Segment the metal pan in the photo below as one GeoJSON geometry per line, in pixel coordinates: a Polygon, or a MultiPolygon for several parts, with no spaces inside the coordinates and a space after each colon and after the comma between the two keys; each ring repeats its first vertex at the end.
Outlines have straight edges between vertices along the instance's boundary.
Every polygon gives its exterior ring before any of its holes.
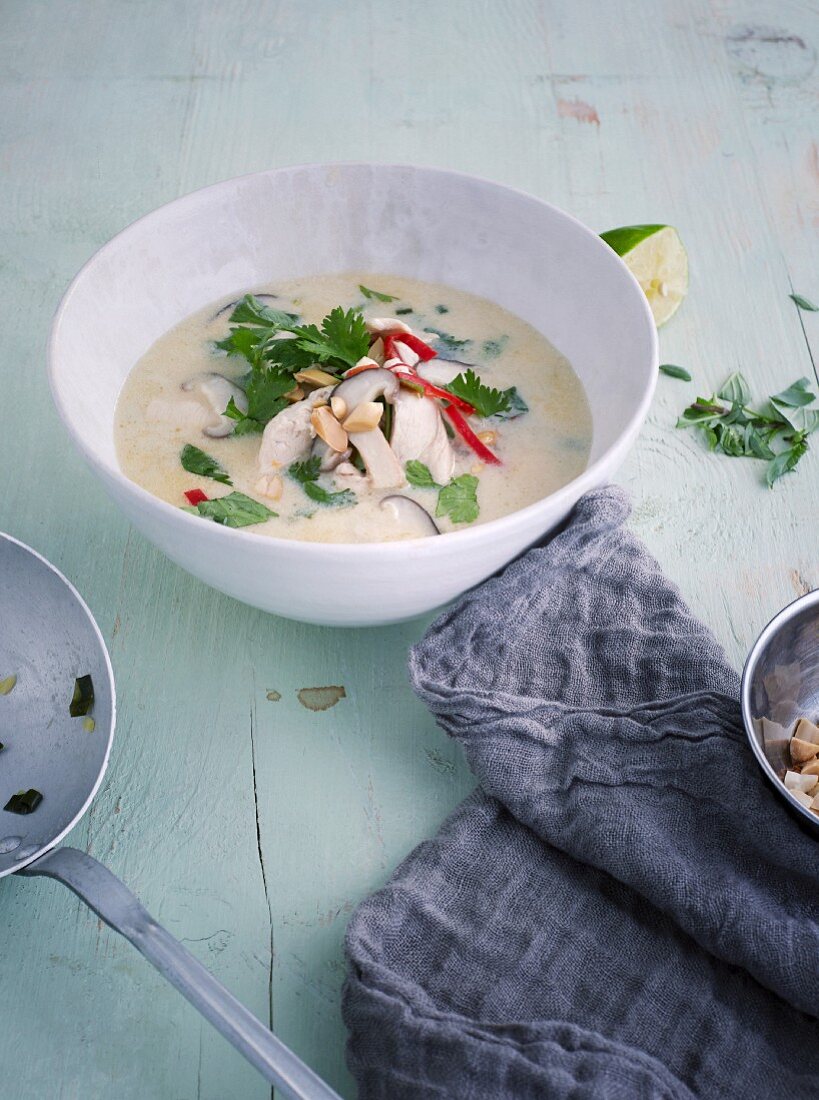
{"type": "Polygon", "coordinates": [[[227,991],[202,964],[153,919],[136,898],[109,870],[85,853],[69,847],[55,847],[84,814],[103,780],[113,739],[116,710],[114,676],[105,644],[88,607],[67,579],[32,549],[0,532],[0,678],[16,673],[17,683],[0,701],[0,808],[19,790],[37,789],[44,797],[36,811],[23,816],[0,809],[0,878],[11,873],[55,878],[71,889],[111,927],[125,937],[283,1094],[296,1100],[338,1100],[337,1095],[227,991]],[[93,734],[83,728],[83,719],[69,716],[69,704],[77,676],[92,676],[94,689],[93,734]]]}

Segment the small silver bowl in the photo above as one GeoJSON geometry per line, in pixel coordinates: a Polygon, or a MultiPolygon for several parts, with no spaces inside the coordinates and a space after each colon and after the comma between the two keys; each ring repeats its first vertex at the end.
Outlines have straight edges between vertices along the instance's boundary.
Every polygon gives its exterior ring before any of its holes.
{"type": "Polygon", "coordinates": [[[819,817],[799,802],[784,785],[784,774],[788,765],[787,742],[777,738],[775,728],[768,725],[763,719],[787,730],[799,716],[819,723],[819,589],[799,598],[779,612],[765,627],[746,660],[741,684],[741,709],[746,733],[751,747],[765,775],[800,823],[819,838],[819,817]]]}

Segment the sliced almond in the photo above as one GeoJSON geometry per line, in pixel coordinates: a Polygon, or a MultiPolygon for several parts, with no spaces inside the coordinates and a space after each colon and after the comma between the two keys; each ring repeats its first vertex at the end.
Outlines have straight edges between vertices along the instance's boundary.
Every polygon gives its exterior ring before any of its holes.
{"type": "Polygon", "coordinates": [[[261,495],[273,500],[280,500],[283,490],[283,479],[278,475],[263,475],[257,482],[255,487],[257,492],[261,495]]]}
{"type": "Polygon", "coordinates": [[[804,717],[798,720],[793,735],[803,741],[816,745],[819,752],[819,726],[804,717]]]}
{"type": "Polygon", "coordinates": [[[294,376],[297,381],[301,383],[306,383],[317,388],[337,384],[338,379],[334,376],[317,368],[312,367],[298,371],[294,376]]]}
{"type": "Polygon", "coordinates": [[[340,421],[342,421],[348,411],[346,403],[342,397],[336,396],[331,396],[330,401],[330,408],[336,418],[340,421]]]}
{"type": "Polygon", "coordinates": [[[819,776],[819,758],[804,765],[801,770],[801,774],[805,775],[806,774],[819,776]]]}
{"type": "Polygon", "coordinates": [[[346,418],[343,422],[343,427],[346,432],[353,433],[368,432],[379,426],[383,412],[383,407],[378,401],[360,403],[346,418]]]}
{"type": "Polygon", "coordinates": [[[384,318],[371,318],[366,320],[366,327],[369,332],[377,335],[396,332],[411,333],[411,328],[406,323],[395,317],[386,317],[384,318]]]}
{"type": "Polygon", "coordinates": [[[497,439],[497,432],[492,430],[489,430],[477,433],[477,438],[486,445],[494,445],[497,439]]]}
{"type": "Polygon", "coordinates": [[[348,438],[347,433],[333,414],[329,406],[325,405],[315,408],[311,416],[311,423],[317,435],[333,449],[339,452],[346,451],[348,444],[348,438]]]}
{"type": "Polygon", "coordinates": [[[299,386],[297,386],[284,396],[289,402],[294,403],[302,400],[305,395],[304,390],[299,386]]]}
{"type": "Polygon", "coordinates": [[[812,759],[819,754],[819,744],[812,744],[795,736],[790,740],[789,747],[791,760],[795,763],[803,763],[812,759]]]}

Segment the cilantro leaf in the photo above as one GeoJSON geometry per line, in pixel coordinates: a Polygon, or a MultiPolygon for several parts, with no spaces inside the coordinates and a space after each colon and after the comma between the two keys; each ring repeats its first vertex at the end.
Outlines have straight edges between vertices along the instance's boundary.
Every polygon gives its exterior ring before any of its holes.
{"type": "Polygon", "coordinates": [[[423,463],[418,460],[411,460],[406,463],[405,469],[407,480],[412,486],[420,488],[441,488],[434,480],[428,467],[423,463]]]}
{"type": "Polygon", "coordinates": [[[794,293],[788,295],[800,310],[812,312],[819,312],[819,307],[812,302],[801,295],[794,293]]]}
{"type": "Polygon", "coordinates": [[[195,508],[200,516],[211,519],[218,524],[233,528],[239,528],[264,522],[278,515],[263,504],[240,492],[234,491],[226,496],[201,502],[195,508]]]}
{"type": "Polygon", "coordinates": [[[370,341],[364,318],[360,311],[353,309],[345,311],[338,305],[323,319],[320,330],[315,324],[288,329],[296,335],[298,347],[310,353],[318,362],[327,363],[336,360],[345,368],[352,366],[368,352],[370,341]]]}
{"type": "Polygon", "coordinates": [[[297,315],[273,309],[265,305],[252,294],[246,294],[237,304],[230,316],[229,323],[236,325],[253,325],[267,327],[273,326],[286,328],[298,320],[297,315]]]}
{"type": "Polygon", "coordinates": [[[454,523],[472,523],[479,514],[479,506],[477,500],[478,478],[467,473],[455,478],[446,486],[440,490],[436,510],[436,516],[443,516],[448,515],[454,523]]]}
{"type": "Polygon", "coordinates": [[[444,388],[474,407],[479,416],[486,418],[507,411],[510,406],[510,396],[508,392],[504,392],[487,386],[483,383],[475,371],[470,368],[455,378],[444,388]]]}
{"type": "Polygon", "coordinates": [[[301,484],[314,481],[318,478],[320,472],[321,458],[319,455],[315,455],[303,461],[292,463],[288,469],[288,474],[301,484]]]}
{"type": "Polygon", "coordinates": [[[519,417],[529,412],[529,408],[527,404],[520,395],[516,387],[513,386],[502,392],[508,398],[509,404],[506,410],[494,414],[495,419],[502,421],[514,419],[519,417]]]}
{"type": "Polygon", "coordinates": [[[180,463],[186,471],[202,476],[208,477],[225,485],[232,486],[232,481],[227,472],[218,461],[194,445],[186,444],[180,453],[180,463]]]}
{"type": "Polygon", "coordinates": [[[351,506],[357,504],[356,494],[351,489],[346,489],[336,492],[330,492],[314,481],[308,481],[303,484],[304,492],[313,500],[319,503],[334,506],[351,506]]]}
{"type": "Polygon", "coordinates": [[[285,395],[294,389],[295,383],[291,374],[280,367],[259,363],[254,366],[246,386],[248,408],[246,414],[240,410],[232,397],[223,413],[236,422],[233,434],[238,436],[262,432],[269,421],[289,404],[285,395]]]}
{"type": "Polygon", "coordinates": [[[398,300],[398,297],[371,289],[363,285],[359,284],[359,290],[365,298],[382,302],[392,302],[398,300]]]}
{"type": "Polygon", "coordinates": [[[672,364],[659,364],[659,370],[663,373],[678,380],[688,381],[692,381],[692,376],[685,368],[672,364]]]}

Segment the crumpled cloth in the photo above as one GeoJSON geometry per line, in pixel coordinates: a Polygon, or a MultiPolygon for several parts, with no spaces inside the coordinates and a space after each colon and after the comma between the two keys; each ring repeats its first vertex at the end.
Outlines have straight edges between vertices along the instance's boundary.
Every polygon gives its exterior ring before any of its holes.
{"type": "MultiPolygon", "coordinates": [[[[564,530],[464,597],[433,624],[409,657],[412,685],[446,732],[462,744],[480,787],[396,871],[386,886],[359,906],[349,924],[346,944],[349,966],[342,1010],[349,1031],[348,1060],[363,1100],[525,1098],[765,1098],[819,1097],[819,844],[799,829],[762,778],[741,731],[737,677],[709,630],[695,618],[640,541],[623,526],[630,508],[622,491],[608,487],[583,497],[564,530]]],[[[713,565],[730,585],[731,562],[713,565]]]]}

